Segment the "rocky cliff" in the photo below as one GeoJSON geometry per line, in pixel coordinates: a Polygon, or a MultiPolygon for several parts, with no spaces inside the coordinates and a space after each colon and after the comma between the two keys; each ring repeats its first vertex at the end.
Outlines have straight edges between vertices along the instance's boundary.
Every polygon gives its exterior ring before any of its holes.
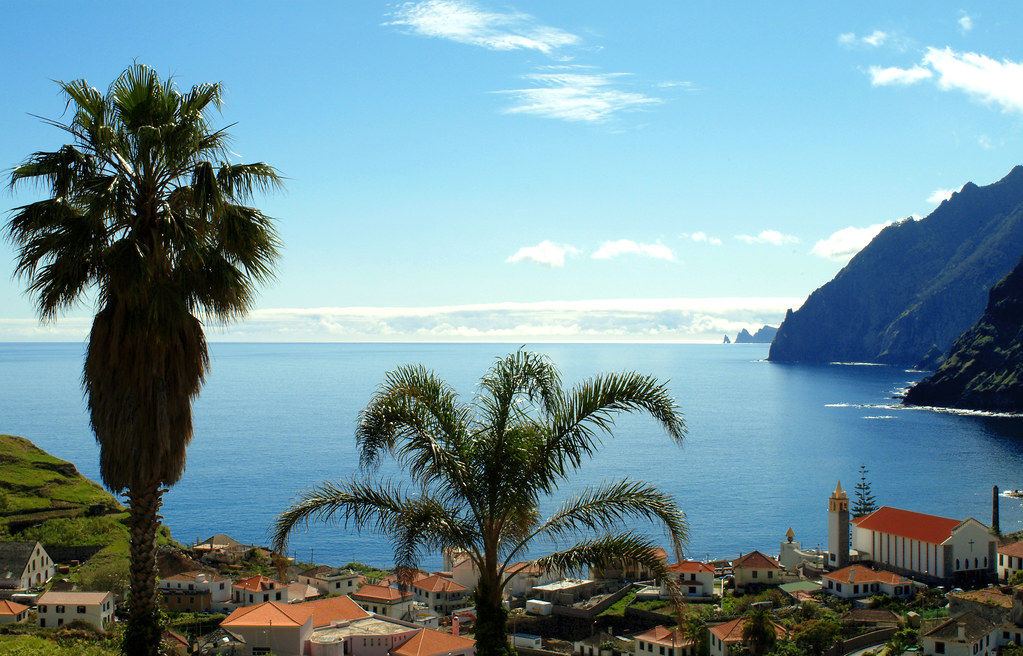
{"type": "Polygon", "coordinates": [[[905,404],[1016,412],[1023,411],[1023,259],[1014,270],[991,289],[985,311],[975,325],[958,338],[936,372],[918,383],[909,390],[904,400],[905,404]]]}
{"type": "Polygon", "coordinates": [[[778,329],[768,325],[764,325],[754,333],[750,334],[748,330],[742,329],[735,338],[734,343],[771,343],[775,336],[778,329]]]}
{"type": "Polygon", "coordinates": [[[934,366],[934,352],[945,353],[956,338],[971,326],[982,313],[988,290],[1012,269],[1023,250],[1023,167],[1017,166],[1004,179],[981,188],[970,182],[922,220],[906,219],[886,227],[829,282],[815,291],[797,311],[789,310],[772,344],[768,358],[773,361],[837,362],[879,362],[914,367],[930,354],[934,366]]]}

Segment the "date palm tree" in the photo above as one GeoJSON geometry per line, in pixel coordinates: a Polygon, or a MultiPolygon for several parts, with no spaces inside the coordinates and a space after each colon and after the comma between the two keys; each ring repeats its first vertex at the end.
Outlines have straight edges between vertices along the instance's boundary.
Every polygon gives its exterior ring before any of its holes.
{"type": "Polygon", "coordinates": [[[742,642],[747,645],[749,651],[752,656],[762,656],[773,648],[777,641],[776,628],[771,619],[769,612],[764,608],[760,607],[751,611],[742,627],[742,642]]]}
{"type": "Polygon", "coordinates": [[[616,414],[641,411],[654,417],[673,440],[680,443],[686,433],[683,419],[664,382],[634,373],[599,374],[566,391],[558,371],[546,357],[522,350],[497,360],[481,379],[475,398],[464,404],[450,385],[422,366],[404,366],[389,373],[367,407],[362,411],[356,433],[362,469],[370,474],[386,454],[394,457],[414,482],[410,485],[365,478],[326,483],[307,492],[278,518],[273,531],[275,549],[285,554],[289,536],[297,526],[314,519],[376,529],[391,539],[400,584],[407,585],[425,552],[451,549],[470,559],[479,578],[475,591],[477,652],[483,656],[509,653],[502,593],[531,545],[539,541],[562,546],[530,563],[544,572],[568,572],[587,565],[606,566],[627,561],[643,564],[662,577],[666,572],[652,541],[621,526],[630,520],[651,520],[662,526],[677,556],[687,536],[686,520],[673,498],[649,484],[622,479],[585,489],[566,501],[543,521],[537,506],[599,449],[603,438],[611,438],[616,414]],[[567,547],[565,538],[583,538],[567,547]]]}
{"type": "Polygon", "coordinates": [[[199,392],[209,365],[203,320],[230,321],[245,313],[253,303],[256,285],[271,279],[279,247],[273,219],[247,204],[254,194],[282,187],[276,169],[264,163],[238,164],[228,161],[228,132],[210,126],[214,112],[221,108],[221,84],[200,84],[181,94],[172,79],[161,79],[153,69],[136,63],[124,71],[103,94],[83,80],[58,83],[67,101],[67,122],[46,121],[69,135],[69,143],[54,151],[36,152],[12,170],[11,187],[35,182],[46,190],[47,198],[13,209],[6,229],[17,250],[16,273],[26,280],[42,320],[47,321],[83,301],[95,301],[96,311],[88,341],[83,378],[92,428],[100,447],[100,475],[109,489],[125,495],[129,506],[130,559],[129,613],[123,647],[128,656],[157,655],[161,632],[156,592],[156,536],[164,487],[176,483],[184,471],[186,448],[192,436],[191,402],[199,392]]]}

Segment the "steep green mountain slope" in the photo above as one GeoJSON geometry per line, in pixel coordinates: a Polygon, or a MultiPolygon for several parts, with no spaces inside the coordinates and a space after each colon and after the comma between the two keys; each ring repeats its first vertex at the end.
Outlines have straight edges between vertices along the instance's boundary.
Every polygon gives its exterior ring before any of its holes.
{"type": "Polygon", "coordinates": [[[944,362],[933,375],[919,382],[909,390],[904,400],[905,404],[1001,411],[1023,411],[1023,258],[1013,271],[991,289],[986,310],[976,324],[956,340],[944,362]]]}
{"type": "Polygon", "coordinates": [[[798,311],[789,311],[772,344],[769,360],[795,362],[868,361],[910,366],[919,364],[933,347],[945,353],[953,341],[976,321],[982,313],[988,290],[1013,268],[1023,250],[1023,167],[1017,166],[1004,179],[982,188],[970,182],[921,221],[907,219],[886,227],[829,282],[814,292],[798,311]]]}
{"type": "MultiPolygon", "coordinates": [[[[82,476],[72,464],[50,455],[24,438],[0,434],[0,540],[37,540],[44,544],[56,560],[63,560],[61,552],[78,561],[88,557],[88,562],[74,574],[80,583],[87,588],[115,589],[126,582],[129,535],[124,521],[127,517],[124,507],[98,484],[82,476]]],[[[170,532],[162,526],[157,540],[162,544],[170,543],[170,532]]]]}

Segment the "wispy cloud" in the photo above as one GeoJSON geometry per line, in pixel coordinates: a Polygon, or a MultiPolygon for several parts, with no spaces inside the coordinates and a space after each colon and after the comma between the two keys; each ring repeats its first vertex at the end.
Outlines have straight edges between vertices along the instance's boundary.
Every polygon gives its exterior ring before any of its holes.
{"type": "Polygon", "coordinates": [[[387,25],[401,26],[418,35],[439,38],[499,51],[518,50],[533,50],[548,54],[560,48],[580,44],[581,37],[555,27],[542,24],[529,14],[514,12],[488,11],[466,0],[428,0],[421,2],[409,2],[401,5],[391,13],[387,25]]]}
{"type": "Polygon", "coordinates": [[[620,239],[612,241],[606,241],[593,253],[592,258],[597,259],[611,259],[622,255],[631,254],[670,261],[675,260],[674,255],[670,248],[658,242],[651,244],[640,243],[629,239],[620,239]]]}
{"type": "Polygon", "coordinates": [[[871,67],[869,71],[874,86],[897,84],[906,85],[932,79],[940,90],[962,92],[980,102],[1001,107],[1003,111],[1023,112],[1023,63],[1006,59],[998,60],[983,54],[972,52],[958,52],[949,47],[941,48],[928,47],[925,51],[921,62],[910,69],[871,67]]]}
{"type": "Polygon", "coordinates": [[[748,244],[753,244],[757,243],[778,246],[788,243],[798,243],[799,239],[792,235],[784,234],[776,230],[770,229],[765,230],[754,236],[745,234],[736,235],[735,238],[748,244]]]}
{"type": "Polygon", "coordinates": [[[688,239],[697,243],[706,243],[710,245],[720,246],[724,242],[719,238],[708,236],[704,231],[698,231],[693,233],[683,233],[680,235],[682,239],[688,239]]]}
{"type": "Polygon", "coordinates": [[[959,191],[959,189],[935,189],[928,197],[926,202],[937,205],[951,197],[953,193],[959,191]]]}
{"type": "Polygon", "coordinates": [[[991,150],[998,147],[989,136],[985,134],[980,134],[977,139],[978,143],[983,149],[987,150],[991,150]]]}
{"type": "Polygon", "coordinates": [[[817,241],[811,250],[811,254],[836,261],[847,261],[869,243],[879,232],[893,222],[875,224],[861,228],[851,226],[832,233],[829,237],[817,241]]]}
{"type": "Polygon", "coordinates": [[[881,30],[875,30],[869,34],[860,36],[852,32],[843,33],[838,36],[838,40],[840,44],[851,47],[856,46],[880,47],[892,38],[892,33],[881,30]]]}
{"type": "Polygon", "coordinates": [[[657,87],[662,88],[672,88],[690,92],[694,92],[703,90],[694,83],[690,81],[663,81],[656,84],[657,87]]]}
{"type": "MultiPolygon", "coordinates": [[[[481,304],[423,307],[339,307],[263,309],[252,312],[243,322],[209,332],[210,341],[300,342],[305,341],[505,341],[704,341],[719,342],[723,333],[733,334],[744,328],[754,330],[765,324],[777,325],[787,309],[800,307],[804,298],[723,298],[620,299],[481,304]]],[[[0,320],[0,341],[80,341],[87,336],[90,319],[64,319],[44,328],[33,318],[0,320]]]]}
{"type": "Polygon", "coordinates": [[[512,263],[523,261],[528,261],[554,268],[564,266],[566,257],[581,254],[580,250],[570,245],[556,243],[548,240],[544,240],[535,246],[523,247],[507,258],[505,262],[512,263]]]}
{"type": "Polygon", "coordinates": [[[527,88],[506,90],[499,92],[513,97],[514,103],[503,111],[510,114],[526,114],[548,118],[594,123],[603,122],[623,112],[662,102],[661,99],[623,88],[627,73],[586,73],[559,71],[546,71],[528,74],[523,77],[537,86],[527,88]]]}
{"type": "Polygon", "coordinates": [[[964,33],[971,31],[973,29],[974,25],[972,17],[963,10],[959,19],[958,18],[958,23],[960,30],[964,33]]]}
{"type": "Polygon", "coordinates": [[[910,85],[931,77],[933,74],[931,70],[917,65],[910,68],[872,66],[868,68],[872,86],[905,85],[910,85]]]}

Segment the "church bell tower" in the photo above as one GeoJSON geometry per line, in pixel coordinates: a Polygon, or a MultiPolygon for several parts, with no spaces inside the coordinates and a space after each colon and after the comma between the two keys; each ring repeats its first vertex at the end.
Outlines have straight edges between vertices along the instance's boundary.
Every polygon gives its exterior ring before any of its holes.
{"type": "Polygon", "coordinates": [[[828,552],[827,569],[841,569],[849,564],[850,532],[849,501],[847,495],[842,489],[839,481],[835,490],[829,498],[828,517],[828,552]]]}

